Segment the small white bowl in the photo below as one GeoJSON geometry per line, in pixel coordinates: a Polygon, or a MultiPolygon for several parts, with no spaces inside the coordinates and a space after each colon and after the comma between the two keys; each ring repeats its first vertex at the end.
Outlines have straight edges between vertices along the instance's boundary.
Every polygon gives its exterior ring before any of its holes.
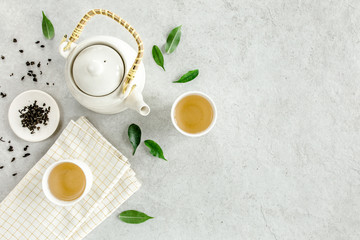
{"type": "Polygon", "coordinates": [[[93,176],[91,170],[88,165],[81,161],[77,160],[60,160],[50,165],[46,170],[43,176],[42,181],[42,185],[43,191],[48,200],[57,205],[62,206],[69,206],[73,205],[81,200],[90,190],[92,186],[93,180],[93,176]],[[48,183],[48,179],[51,172],[55,167],[62,163],[66,163],[67,162],[72,163],[80,167],[84,173],[85,174],[86,184],[85,189],[82,195],[78,198],[72,201],[66,201],[60,200],[53,195],[50,190],[48,183]]]}
{"type": "Polygon", "coordinates": [[[182,94],[176,99],[172,106],[171,113],[171,119],[174,126],[179,132],[186,136],[193,137],[198,137],[204,135],[210,131],[214,126],[217,119],[217,110],[215,104],[211,98],[209,96],[202,92],[198,91],[190,91],[182,94]],[[213,111],[213,119],[211,123],[208,128],[201,132],[195,133],[190,133],[186,132],[179,127],[176,122],[175,117],[175,109],[180,100],[189,95],[197,95],[205,98],[211,104],[213,111]]]}
{"type": "Polygon", "coordinates": [[[10,126],[14,133],[19,137],[27,141],[32,142],[38,142],[46,139],[52,135],[58,127],[60,119],[60,113],[59,108],[55,100],[48,94],[42,91],[38,90],[29,90],[22,93],[15,97],[11,104],[9,108],[8,114],[8,118],[10,126]],[[24,107],[34,103],[35,99],[41,108],[44,102],[47,105],[44,107],[51,107],[49,114],[48,113],[49,120],[46,126],[41,124],[39,130],[35,130],[35,134],[31,134],[29,129],[22,126],[20,117],[19,109],[23,109],[24,107]]]}

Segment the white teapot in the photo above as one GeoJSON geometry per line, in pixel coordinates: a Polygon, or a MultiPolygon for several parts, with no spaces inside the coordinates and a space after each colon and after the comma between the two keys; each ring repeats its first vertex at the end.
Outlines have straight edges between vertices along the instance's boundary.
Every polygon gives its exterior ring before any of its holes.
{"type": "Polygon", "coordinates": [[[143,100],[142,93],[145,82],[145,68],[141,61],[144,49],[142,41],[136,31],[124,20],[110,11],[99,9],[94,9],[85,14],[77,26],[68,40],[64,37],[62,42],[59,47],[60,54],[66,59],[65,71],[66,83],[71,93],[80,104],[93,111],[105,114],[111,114],[121,112],[128,108],[134,109],[144,116],[148,115],[150,111],[149,107],[143,100]],[[122,40],[108,36],[98,36],[87,39],[78,44],[74,43],[78,38],[88,20],[92,17],[100,14],[110,17],[123,26],[130,32],[137,42],[138,48],[138,52],[122,40]]]}

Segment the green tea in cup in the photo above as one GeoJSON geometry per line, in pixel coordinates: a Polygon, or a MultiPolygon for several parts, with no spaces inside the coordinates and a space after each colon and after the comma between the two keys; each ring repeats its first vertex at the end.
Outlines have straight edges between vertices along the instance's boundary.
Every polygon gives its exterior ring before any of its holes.
{"type": "Polygon", "coordinates": [[[175,102],[173,106],[172,113],[172,119],[175,127],[182,133],[189,136],[199,136],[204,134],[208,132],[212,127],[215,123],[216,117],[216,111],[215,106],[211,99],[206,95],[200,92],[189,92],[180,96],[175,102]]]}
{"type": "Polygon", "coordinates": [[[60,200],[65,201],[72,201],[80,197],[84,192],[86,185],[86,178],[84,173],[82,169],[77,165],[73,163],[69,162],[64,162],[54,167],[50,173],[48,180],[49,189],[53,196],[60,200]]]}

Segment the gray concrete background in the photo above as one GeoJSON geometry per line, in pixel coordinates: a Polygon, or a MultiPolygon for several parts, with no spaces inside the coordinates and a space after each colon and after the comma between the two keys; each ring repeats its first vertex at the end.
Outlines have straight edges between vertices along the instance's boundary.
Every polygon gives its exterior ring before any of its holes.
{"type": "MultiPolygon", "coordinates": [[[[285,239],[360,239],[360,148],[359,61],[360,47],[359,40],[360,6],[358,1],[238,1],[232,0],[154,1],[8,1],[2,0],[0,4],[1,14],[0,54],[7,56],[5,61],[0,61],[0,91],[7,92],[7,97],[0,100],[0,136],[12,141],[15,150],[12,154],[7,151],[8,144],[0,142],[0,163],[6,167],[0,171],[0,201],[5,197],[54,142],[60,131],[44,142],[30,144],[31,157],[22,160],[22,149],[27,143],[16,137],[9,129],[7,113],[10,102],[17,94],[30,89],[41,89],[53,95],[61,107],[61,130],[71,120],[84,115],[129,159],[143,185],[141,189],[89,235],[85,239],[285,239]],[[147,77],[144,95],[152,110],[148,118],[131,111],[109,116],[94,113],[80,106],[69,93],[64,82],[64,61],[56,51],[62,35],[70,33],[84,13],[91,8],[106,8],[120,15],[134,26],[140,34],[145,44],[145,64],[147,77]],[[200,138],[188,138],[175,131],[170,120],[170,106],[177,96],[188,90],[200,90],[210,95],[217,105],[219,117],[216,126],[208,135],[200,138]],[[131,146],[127,139],[127,127],[132,123],[138,124],[143,129],[143,140],[150,138],[160,143],[169,162],[151,157],[144,145],[140,146],[135,156],[131,157],[131,146]],[[154,63],[150,51],[154,43],[162,47],[170,30],[181,24],[183,34],[178,49],[171,55],[165,55],[166,73],[154,63]],[[49,66],[44,66],[44,74],[36,84],[29,79],[21,82],[19,78],[26,72],[24,62],[29,59],[45,61],[48,57],[54,59],[49,66]],[[140,225],[127,225],[116,218],[119,213],[130,208],[142,211],[156,218],[140,225]],[[41,10],[44,10],[55,26],[56,37],[50,41],[43,38],[41,30],[41,10]],[[184,85],[170,83],[184,73],[195,68],[200,70],[199,78],[184,85]],[[42,50],[33,43],[38,39],[47,46],[42,50]],[[13,156],[19,157],[12,165],[10,161],[13,156]],[[11,43],[14,36],[19,40],[17,44],[11,43]],[[17,51],[21,48],[26,52],[22,55],[17,51]],[[47,81],[56,86],[46,86],[47,81]],[[18,171],[16,178],[10,175],[18,171]]],[[[135,46],[128,33],[107,18],[99,17],[90,21],[80,39],[100,34],[116,36],[135,46]]]]}

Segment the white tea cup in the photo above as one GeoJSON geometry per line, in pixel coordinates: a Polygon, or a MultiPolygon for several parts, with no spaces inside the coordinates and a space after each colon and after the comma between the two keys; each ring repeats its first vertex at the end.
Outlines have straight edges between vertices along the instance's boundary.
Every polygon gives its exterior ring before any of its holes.
{"type": "Polygon", "coordinates": [[[54,163],[49,166],[46,170],[43,176],[42,181],[42,185],[43,191],[48,200],[53,203],[60,206],[69,206],[73,205],[83,199],[86,194],[90,191],[92,184],[93,180],[93,176],[91,170],[88,165],[81,161],[77,160],[72,160],[66,159],[68,160],[61,160],[54,163]],[[79,167],[83,172],[85,176],[85,187],[84,191],[81,195],[81,196],[71,201],[67,201],[61,200],[57,198],[51,193],[48,181],[49,179],[50,174],[54,168],[63,163],[72,163],[79,167]]]}
{"type": "Polygon", "coordinates": [[[202,92],[198,91],[190,91],[182,94],[175,100],[172,106],[171,113],[171,119],[174,126],[179,132],[186,136],[194,137],[198,137],[207,134],[214,126],[217,119],[217,110],[215,104],[211,98],[206,94],[202,92]],[[192,133],[187,132],[180,128],[176,121],[175,113],[177,105],[183,99],[188,96],[192,96],[193,95],[203,97],[210,104],[212,108],[213,114],[212,120],[209,126],[204,130],[200,132],[192,133]]]}

